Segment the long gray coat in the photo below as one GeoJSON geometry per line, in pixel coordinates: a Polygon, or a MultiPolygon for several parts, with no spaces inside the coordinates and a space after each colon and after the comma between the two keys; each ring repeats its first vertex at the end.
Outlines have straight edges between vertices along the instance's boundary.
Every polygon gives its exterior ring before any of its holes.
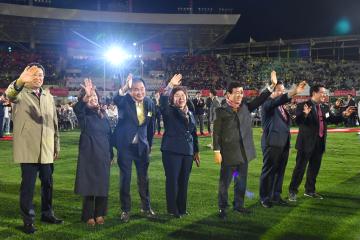
{"type": "Polygon", "coordinates": [[[213,141],[214,151],[220,150],[222,156],[223,164],[228,165],[237,165],[243,162],[250,161],[256,158],[256,153],[253,138],[252,124],[251,117],[251,112],[262,104],[271,95],[270,91],[266,89],[259,96],[249,103],[242,103],[238,112],[234,112],[228,104],[225,104],[221,107],[216,109],[216,118],[214,122],[213,141]],[[242,141],[243,149],[241,146],[241,140],[242,141]]]}
{"type": "Polygon", "coordinates": [[[110,142],[111,131],[110,124],[106,116],[102,118],[93,110],[87,108],[84,102],[80,101],[74,106],[74,111],[78,119],[81,130],[79,145],[79,152],[76,175],[75,186],[75,193],[76,193],[82,196],[108,196],[110,172],[110,169],[112,157],[112,148],[110,142]]]}
{"type": "Polygon", "coordinates": [[[15,90],[14,85],[15,81],[9,85],[5,93],[12,103],[13,111],[14,134],[13,147],[13,158],[16,163],[37,163],[46,164],[53,163],[54,157],[54,153],[59,153],[60,149],[58,123],[55,104],[53,97],[48,90],[42,90],[39,101],[38,97],[33,92],[33,90],[25,87],[20,91],[15,90]]]}

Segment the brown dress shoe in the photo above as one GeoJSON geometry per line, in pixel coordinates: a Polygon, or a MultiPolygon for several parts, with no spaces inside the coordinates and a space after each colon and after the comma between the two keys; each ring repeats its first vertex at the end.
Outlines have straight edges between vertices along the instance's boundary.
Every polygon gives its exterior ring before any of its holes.
{"type": "Polygon", "coordinates": [[[104,217],[100,216],[98,217],[96,217],[96,223],[102,225],[103,225],[105,221],[104,222],[104,217]]]}
{"type": "Polygon", "coordinates": [[[87,223],[88,226],[95,226],[96,223],[94,219],[92,218],[88,220],[87,223]]]}

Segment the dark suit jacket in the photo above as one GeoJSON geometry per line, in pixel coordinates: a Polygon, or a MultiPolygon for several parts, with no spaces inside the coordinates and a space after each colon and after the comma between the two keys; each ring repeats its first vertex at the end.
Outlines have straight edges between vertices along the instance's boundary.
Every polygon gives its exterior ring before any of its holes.
{"type": "Polygon", "coordinates": [[[168,151],[174,153],[192,156],[194,153],[199,152],[198,141],[196,130],[196,124],[195,119],[193,114],[189,109],[189,120],[184,116],[180,109],[173,106],[169,105],[169,96],[161,96],[160,101],[161,107],[161,111],[163,118],[165,131],[162,140],[161,151],[168,151]]]}
{"type": "MultiPolygon", "coordinates": [[[[2,119],[3,118],[5,114],[4,109],[5,111],[5,106],[4,106],[2,101],[0,101],[0,118],[2,119]]],[[[2,128],[2,125],[1,126],[2,128]]]]}
{"type": "MultiPolygon", "coordinates": [[[[319,122],[316,109],[316,106],[314,102],[310,100],[307,101],[298,105],[296,111],[296,122],[299,126],[299,132],[297,138],[296,144],[296,148],[298,151],[311,152],[313,151],[319,132],[319,122]],[[305,103],[313,108],[306,118],[303,112],[303,108],[305,103]]],[[[320,105],[324,124],[324,140],[320,151],[325,152],[325,147],[327,132],[327,123],[339,123],[344,120],[342,115],[334,115],[330,110],[328,105],[322,104],[320,105]]]]}
{"type": "Polygon", "coordinates": [[[143,101],[144,105],[145,122],[139,126],[138,118],[137,118],[135,102],[129,94],[124,95],[126,96],[121,96],[119,95],[115,96],[114,101],[118,109],[118,122],[113,135],[113,144],[117,149],[119,151],[126,149],[131,145],[136,134],[138,134],[139,149],[139,153],[143,153],[145,149],[148,153],[151,147],[154,134],[155,126],[155,109],[153,101],[149,98],[145,97],[143,101]]]}
{"type": "Polygon", "coordinates": [[[242,162],[249,161],[255,158],[256,156],[255,148],[253,139],[252,122],[250,113],[264,102],[271,95],[270,91],[266,89],[256,98],[252,101],[248,103],[244,99],[238,112],[234,112],[227,103],[216,109],[216,118],[214,122],[213,141],[214,150],[220,150],[221,154],[222,154],[223,164],[228,165],[237,165],[242,162]],[[241,140],[243,144],[243,149],[240,144],[241,140]]]}
{"type": "Polygon", "coordinates": [[[274,99],[268,98],[262,106],[262,121],[263,131],[261,143],[263,150],[266,146],[277,147],[283,147],[288,144],[289,146],[290,136],[290,118],[289,114],[285,111],[287,118],[285,119],[281,113],[278,107],[292,100],[288,96],[288,94],[284,94],[274,99]]]}
{"type": "Polygon", "coordinates": [[[201,97],[199,101],[196,97],[194,100],[193,98],[193,102],[195,109],[195,114],[198,115],[203,115],[205,112],[205,108],[204,110],[205,104],[204,98],[203,100],[201,97]]]}

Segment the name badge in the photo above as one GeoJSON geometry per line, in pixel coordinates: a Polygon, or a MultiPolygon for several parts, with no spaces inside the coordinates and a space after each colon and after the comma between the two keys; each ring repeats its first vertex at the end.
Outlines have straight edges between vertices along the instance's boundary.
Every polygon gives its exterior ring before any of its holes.
{"type": "Polygon", "coordinates": [[[152,112],[148,112],[147,116],[150,117],[152,117],[152,112]]]}
{"type": "Polygon", "coordinates": [[[328,111],[325,115],[325,118],[329,118],[330,116],[330,115],[328,111]]]}

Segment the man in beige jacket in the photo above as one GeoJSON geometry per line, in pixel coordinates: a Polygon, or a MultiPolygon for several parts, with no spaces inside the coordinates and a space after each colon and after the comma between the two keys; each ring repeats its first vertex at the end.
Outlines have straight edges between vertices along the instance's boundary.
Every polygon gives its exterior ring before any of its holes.
{"type": "Polygon", "coordinates": [[[25,233],[34,233],[36,230],[34,226],[35,213],[33,203],[33,196],[38,171],[41,182],[41,221],[56,224],[62,223],[63,221],[55,217],[52,208],[52,195],[53,181],[52,177],[53,169],[53,162],[58,156],[60,150],[59,139],[57,115],[53,97],[48,90],[42,89],[45,72],[43,66],[37,63],[32,63],[27,66],[18,79],[10,84],[5,93],[13,105],[13,122],[14,128],[13,155],[15,163],[20,163],[21,168],[22,180],[20,190],[20,207],[23,220],[25,233]]]}

